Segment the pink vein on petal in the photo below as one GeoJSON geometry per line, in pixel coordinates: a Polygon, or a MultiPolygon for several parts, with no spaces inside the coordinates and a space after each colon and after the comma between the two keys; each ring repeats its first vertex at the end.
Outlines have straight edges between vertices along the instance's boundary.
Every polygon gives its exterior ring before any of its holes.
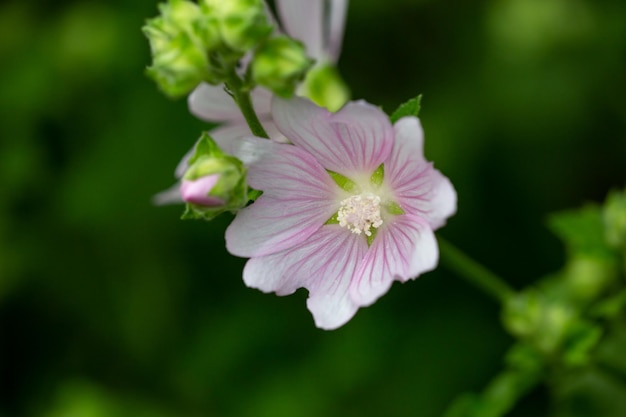
{"type": "Polygon", "coordinates": [[[379,230],[364,260],[356,274],[350,292],[353,301],[361,306],[370,305],[387,292],[394,280],[404,281],[415,278],[422,273],[434,269],[438,260],[438,248],[434,234],[427,222],[416,216],[407,214],[395,217],[379,230]]]}
{"type": "Polygon", "coordinates": [[[324,202],[300,200],[282,200],[262,195],[250,206],[240,210],[235,218],[226,231],[226,246],[229,252],[237,256],[246,257],[252,257],[263,256],[284,250],[302,243],[321,227],[334,213],[334,209],[324,202]]]}
{"type": "Polygon", "coordinates": [[[278,128],[287,138],[313,155],[324,168],[349,176],[356,173],[373,172],[390,154],[393,144],[393,130],[387,116],[378,108],[363,102],[350,103],[336,113],[331,113],[304,99],[298,98],[287,101],[275,97],[273,101],[273,112],[274,120],[278,128]]]}
{"type": "Polygon", "coordinates": [[[317,326],[326,329],[331,329],[341,326],[354,315],[358,307],[351,301],[348,292],[355,270],[367,251],[367,245],[363,237],[348,233],[338,225],[328,225],[321,228],[307,240],[296,246],[275,254],[250,259],[244,270],[244,281],[249,286],[267,292],[275,292],[280,295],[292,294],[299,286],[309,289],[308,309],[312,312],[317,326]]]}

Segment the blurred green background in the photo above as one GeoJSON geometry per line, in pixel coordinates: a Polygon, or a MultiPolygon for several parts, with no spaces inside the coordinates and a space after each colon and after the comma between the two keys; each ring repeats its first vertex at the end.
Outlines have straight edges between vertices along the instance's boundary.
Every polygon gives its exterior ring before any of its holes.
{"type": "MultiPolygon", "coordinates": [[[[155,0],[59,1],[8,0],[0,8],[0,351],[0,417],[321,416],[405,416],[438,417],[459,393],[480,390],[498,368],[511,339],[500,326],[498,305],[442,268],[405,285],[395,284],[387,295],[339,330],[327,332],[316,329],[305,306],[306,291],[282,299],[244,287],[240,276],[245,260],[230,256],[224,249],[223,232],[231,218],[226,215],[211,223],[180,221],[181,207],[152,207],[150,197],[173,183],[173,168],[207,125],[190,116],[184,100],[170,101],[143,74],[150,60],[148,44],[139,28],[157,12],[155,0]]],[[[354,0],[350,6],[340,69],[354,94],[391,111],[402,101],[423,93],[422,119],[426,134],[426,156],[455,183],[459,196],[459,212],[440,233],[520,288],[562,265],[564,248],[544,227],[547,213],[603,199],[611,187],[623,187],[626,176],[626,6],[623,0],[354,0]]],[[[552,406],[546,389],[536,389],[513,415],[539,417],[549,414],[552,406]]]]}

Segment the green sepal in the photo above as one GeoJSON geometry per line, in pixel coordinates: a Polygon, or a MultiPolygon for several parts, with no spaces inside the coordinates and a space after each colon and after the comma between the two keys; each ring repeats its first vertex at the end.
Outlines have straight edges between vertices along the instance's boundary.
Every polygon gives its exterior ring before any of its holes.
{"type": "Polygon", "coordinates": [[[387,201],[383,203],[384,210],[385,209],[389,214],[396,215],[401,215],[405,214],[405,212],[396,202],[392,201],[387,201]]]}
{"type": "Polygon", "coordinates": [[[378,167],[374,172],[370,178],[370,181],[373,185],[378,187],[382,185],[384,178],[384,164],[382,164],[378,166],[378,167]]]}
{"type": "Polygon", "coordinates": [[[418,95],[417,97],[413,98],[402,104],[394,111],[390,117],[391,122],[394,123],[403,117],[410,116],[418,117],[421,107],[421,103],[422,95],[418,95]]]}
{"type": "Polygon", "coordinates": [[[369,236],[365,235],[369,247],[371,246],[376,236],[378,228],[370,228],[370,232],[371,234],[369,236]]]}
{"type": "Polygon", "coordinates": [[[339,224],[338,215],[338,213],[336,213],[324,223],[327,225],[334,224],[339,224]]]}
{"type": "Polygon", "coordinates": [[[224,154],[212,138],[208,132],[203,132],[201,137],[197,142],[194,149],[194,153],[188,161],[188,166],[192,165],[200,158],[204,156],[209,156],[218,158],[224,156],[224,154]]]}
{"type": "Polygon", "coordinates": [[[249,188],[248,191],[248,200],[252,202],[256,201],[263,193],[263,191],[254,189],[253,188],[249,188]]]}
{"type": "Polygon", "coordinates": [[[357,187],[356,183],[344,176],[338,173],[328,170],[326,170],[335,183],[341,188],[346,191],[350,192],[356,189],[357,187]]]}
{"type": "Polygon", "coordinates": [[[181,220],[202,220],[209,221],[213,219],[219,215],[229,210],[227,210],[221,207],[219,208],[207,208],[203,210],[198,206],[187,203],[185,209],[185,210],[181,216],[181,220]]]}

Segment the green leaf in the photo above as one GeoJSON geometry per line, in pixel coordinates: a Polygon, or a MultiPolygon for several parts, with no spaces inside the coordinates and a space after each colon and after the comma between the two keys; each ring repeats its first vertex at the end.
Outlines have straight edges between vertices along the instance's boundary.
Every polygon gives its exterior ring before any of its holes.
{"type": "Polygon", "coordinates": [[[422,95],[418,95],[417,97],[413,98],[402,104],[394,111],[390,117],[391,122],[394,123],[398,120],[403,117],[410,116],[418,117],[421,107],[421,103],[422,95]]]}
{"type": "Polygon", "coordinates": [[[565,211],[551,215],[548,220],[548,224],[550,228],[558,237],[562,239],[570,252],[590,255],[603,256],[611,256],[614,254],[605,242],[605,232],[601,209],[593,204],[579,209],[565,211]]]}

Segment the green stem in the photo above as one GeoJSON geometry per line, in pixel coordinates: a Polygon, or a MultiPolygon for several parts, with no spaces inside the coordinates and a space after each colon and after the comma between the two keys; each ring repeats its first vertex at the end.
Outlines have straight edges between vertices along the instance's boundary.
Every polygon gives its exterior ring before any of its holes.
{"type": "Polygon", "coordinates": [[[243,88],[243,82],[233,69],[230,74],[226,83],[227,88],[232,94],[235,101],[239,107],[251,131],[256,137],[269,138],[269,136],[263,127],[253,107],[249,91],[243,88]]]}
{"type": "Polygon", "coordinates": [[[438,240],[441,254],[441,262],[448,268],[452,270],[469,282],[483,291],[498,301],[504,303],[516,293],[506,282],[483,266],[472,259],[446,240],[438,236],[438,240]]]}

